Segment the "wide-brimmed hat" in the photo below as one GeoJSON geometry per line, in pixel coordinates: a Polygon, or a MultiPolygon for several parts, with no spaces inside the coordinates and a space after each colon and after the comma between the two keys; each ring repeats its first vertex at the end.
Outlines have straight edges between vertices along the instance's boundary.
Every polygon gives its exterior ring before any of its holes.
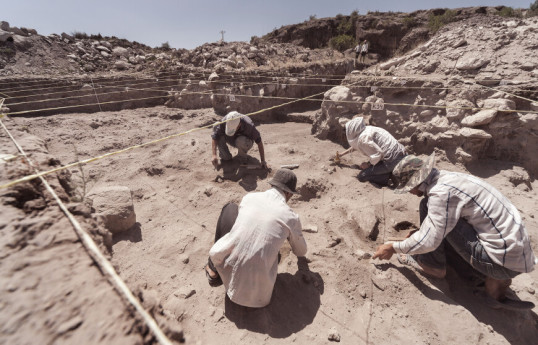
{"type": "Polygon", "coordinates": [[[282,168],[278,169],[272,179],[268,183],[284,191],[295,194],[299,194],[296,191],[297,178],[295,174],[289,169],[282,168]]]}
{"type": "Polygon", "coordinates": [[[229,113],[228,113],[223,120],[223,121],[227,121],[226,124],[225,134],[228,136],[233,136],[235,133],[240,123],[240,119],[243,115],[237,112],[238,111],[233,111],[229,113]]]}
{"type": "Polygon", "coordinates": [[[395,192],[400,194],[408,192],[425,181],[433,169],[435,158],[435,153],[432,153],[428,158],[422,159],[414,155],[409,155],[405,157],[397,164],[392,173],[397,178],[399,182],[398,186],[395,190],[395,192]]]}

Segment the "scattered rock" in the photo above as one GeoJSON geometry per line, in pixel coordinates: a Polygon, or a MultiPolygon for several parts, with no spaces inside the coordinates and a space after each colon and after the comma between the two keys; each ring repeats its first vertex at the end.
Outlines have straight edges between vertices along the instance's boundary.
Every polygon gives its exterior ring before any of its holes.
{"type": "Polygon", "coordinates": [[[342,238],[341,237],[337,237],[335,238],[331,238],[328,245],[327,244],[327,248],[331,248],[336,246],[342,242],[342,238]]]}
{"type": "Polygon", "coordinates": [[[67,332],[75,329],[79,327],[83,322],[83,320],[81,316],[77,316],[61,324],[58,328],[56,332],[59,335],[63,334],[67,332]]]}
{"type": "Polygon", "coordinates": [[[355,253],[359,260],[365,260],[370,259],[372,255],[370,253],[366,252],[361,249],[357,249],[355,252],[355,253]]]}
{"type": "Polygon", "coordinates": [[[328,339],[329,341],[340,342],[341,338],[339,333],[335,327],[332,327],[329,331],[328,335],[328,339]]]}
{"type": "Polygon", "coordinates": [[[102,217],[106,227],[111,233],[117,233],[125,231],[131,228],[136,222],[136,217],[133,204],[131,191],[128,187],[120,186],[112,186],[108,187],[103,187],[90,191],[86,197],[92,201],[92,207],[95,211],[96,216],[102,217]]]}
{"type": "Polygon", "coordinates": [[[190,286],[185,286],[181,288],[174,293],[175,296],[179,298],[187,299],[192,296],[196,293],[196,290],[189,285],[190,286]]]}
{"type": "Polygon", "coordinates": [[[310,224],[308,225],[302,229],[304,230],[302,231],[313,233],[318,233],[318,226],[310,224]]]}

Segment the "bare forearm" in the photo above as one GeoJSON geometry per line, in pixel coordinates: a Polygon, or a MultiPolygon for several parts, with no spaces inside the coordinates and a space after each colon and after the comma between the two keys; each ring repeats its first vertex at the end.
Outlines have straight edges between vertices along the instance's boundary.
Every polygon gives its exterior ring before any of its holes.
{"type": "Polygon", "coordinates": [[[260,155],[260,159],[263,163],[265,160],[265,156],[263,142],[261,141],[258,144],[257,143],[258,147],[260,155]]]}
{"type": "Polygon", "coordinates": [[[212,154],[213,158],[216,158],[217,156],[217,144],[216,140],[213,139],[212,142],[212,154]]]}

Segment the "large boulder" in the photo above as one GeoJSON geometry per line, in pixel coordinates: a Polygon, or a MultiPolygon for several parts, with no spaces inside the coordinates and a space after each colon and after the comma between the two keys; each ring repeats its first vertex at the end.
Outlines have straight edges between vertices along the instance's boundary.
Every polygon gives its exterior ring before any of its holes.
{"type": "Polygon", "coordinates": [[[460,70],[475,70],[480,68],[490,62],[489,61],[489,60],[485,58],[479,53],[468,53],[458,60],[455,67],[460,70]]]}
{"type": "Polygon", "coordinates": [[[107,229],[113,234],[125,231],[131,228],[136,222],[136,217],[130,189],[124,186],[111,186],[109,187],[102,187],[92,191],[88,194],[87,198],[92,201],[92,207],[96,215],[102,218],[107,229]]]}
{"type": "Polygon", "coordinates": [[[487,110],[482,110],[475,114],[471,116],[465,117],[461,122],[462,125],[469,127],[475,127],[484,125],[488,124],[493,121],[496,116],[498,111],[494,109],[485,109],[487,110]]]}
{"type": "Polygon", "coordinates": [[[129,55],[129,50],[125,48],[121,47],[118,46],[118,47],[113,48],[112,52],[115,56],[119,56],[128,57],[129,55]]]}
{"type": "MultiPolygon", "coordinates": [[[[125,70],[130,68],[132,66],[127,61],[119,60],[115,62],[114,67],[118,70],[125,70]]],[[[104,53],[106,52],[101,52],[104,53]]]]}
{"type": "Polygon", "coordinates": [[[347,145],[347,142],[345,134],[345,123],[355,115],[358,111],[358,103],[353,102],[353,95],[348,87],[342,86],[337,86],[324,93],[324,100],[321,107],[321,112],[316,115],[312,129],[312,133],[321,139],[329,139],[347,145]]]}
{"type": "Polygon", "coordinates": [[[491,99],[486,99],[484,102],[483,107],[487,109],[506,110],[515,110],[516,108],[515,102],[511,100],[500,98],[489,98],[491,99]]]}

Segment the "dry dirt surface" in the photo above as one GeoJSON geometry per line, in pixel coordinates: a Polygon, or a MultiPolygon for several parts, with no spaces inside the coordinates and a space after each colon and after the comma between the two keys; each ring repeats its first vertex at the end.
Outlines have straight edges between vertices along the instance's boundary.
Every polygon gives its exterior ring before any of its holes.
{"type": "MultiPolygon", "coordinates": [[[[111,260],[120,275],[164,328],[181,325],[186,344],[273,344],[279,343],[322,344],[337,340],[344,344],[435,344],[458,343],[495,344],[534,344],[538,336],[538,309],[522,312],[489,309],[479,295],[479,278],[450,269],[446,280],[427,279],[393,259],[385,262],[373,261],[366,254],[391,237],[402,237],[406,230],[418,226],[418,198],[412,195],[398,195],[388,188],[380,188],[357,181],[357,165],[365,159],[356,153],[345,157],[338,166],[328,160],[341,146],[332,142],[315,138],[308,123],[275,122],[259,124],[271,172],[234,167],[223,172],[214,170],[211,164],[210,129],[204,129],[102,159],[70,170],[68,194],[63,196],[66,201],[80,200],[93,189],[104,186],[128,186],[132,192],[137,224],[128,231],[114,235],[109,243],[105,234],[93,233],[105,253],[108,243],[111,260]],[[305,258],[299,260],[284,246],[271,304],[265,308],[248,310],[232,305],[225,297],[224,287],[210,288],[203,271],[221,207],[229,201],[239,202],[246,193],[269,189],[268,181],[279,166],[296,163],[299,193],[289,204],[300,215],[309,249],[305,258]]],[[[33,197],[11,190],[2,193],[2,224],[0,228],[1,253],[0,338],[5,343],[18,344],[31,343],[132,344],[153,342],[146,328],[128,310],[91,262],[66,221],[46,192],[33,197]]],[[[50,157],[64,164],[96,156],[212,123],[220,118],[211,109],[187,110],[157,107],[90,114],[68,114],[43,117],[1,119],[43,170],[50,157]]],[[[437,161],[438,168],[472,173],[493,184],[519,208],[532,239],[532,248],[537,252],[538,225],[533,212],[538,208],[537,181],[528,182],[527,191],[513,186],[513,164],[500,161],[484,161],[465,167],[451,164],[440,152],[437,161]]],[[[538,303],[535,293],[537,276],[535,272],[514,278],[512,292],[522,299],[538,303]]],[[[82,203],[70,203],[88,232],[101,227],[82,203]]],[[[19,158],[3,164],[2,183],[28,171],[15,171],[19,158]]],[[[17,153],[3,132],[0,136],[3,154],[17,153]]],[[[260,157],[255,147],[250,153],[252,164],[260,157]]],[[[33,181],[29,189],[41,190],[39,183],[33,181]]],[[[62,176],[53,174],[47,180],[60,181],[62,176]]]]}
{"type": "MultiPolygon", "coordinates": [[[[381,262],[369,259],[377,246],[418,226],[418,197],[398,194],[357,180],[358,165],[366,159],[353,152],[336,165],[328,159],[345,144],[343,124],[357,114],[388,130],[413,153],[428,154],[435,150],[437,168],[474,174],[495,186],[519,208],[531,238],[532,249],[538,254],[537,187],[538,165],[533,154],[538,146],[537,19],[512,19],[480,15],[481,8],[463,12],[471,17],[445,26],[432,37],[417,26],[396,46],[383,45],[384,30],[395,31],[390,18],[365,31],[358,27],[355,37],[372,40],[369,63],[350,73],[353,54],[343,57],[329,49],[310,49],[290,44],[262,41],[206,44],[194,50],[157,50],[110,38],[75,38],[65,34],[46,37],[2,23],[2,31],[14,32],[14,43],[6,42],[0,62],[1,92],[9,96],[1,112],[35,111],[41,107],[62,109],[63,114],[30,112],[0,119],[41,172],[96,156],[100,159],[46,175],[47,182],[112,264],[129,289],[172,342],[192,344],[326,344],[334,340],[346,344],[535,344],[538,337],[538,308],[519,312],[489,309],[481,298],[482,280],[455,260],[445,280],[427,279],[395,260],[381,262]],[[299,194],[290,200],[291,207],[300,215],[309,249],[305,258],[296,258],[285,245],[271,304],[258,310],[236,307],[225,298],[224,287],[210,288],[203,271],[221,207],[230,201],[239,202],[246,193],[266,190],[276,168],[296,163],[299,194]],[[326,91],[321,104],[283,108],[253,117],[262,135],[270,171],[240,167],[237,162],[218,172],[212,168],[210,126],[229,110],[250,113],[282,101],[279,97],[298,98],[318,92],[313,87],[326,91]],[[137,222],[126,231],[112,234],[95,211],[91,195],[105,187],[126,187],[131,193],[137,222]],[[134,103],[121,97],[144,97],[129,90],[136,83],[136,71],[154,81],[144,93],[162,89],[155,103],[134,103]],[[99,93],[102,101],[118,102],[103,111],[69,107],[99,93]],[[49,81],[60,89],[52,96],[31,89],[49,81]],[[332,86],[320,79],[325,75],[338,75],[332,86]],[[174,76],[161,85],[164,70],[174,76]],[[393,57],[376,65],[378,58],[388,55],[393,57]],[[189,95],[201,91],[204,97],[189,95]]],[[[157,344],[156,338],[138,313],[115,290],[85,249],[70,223],[39,178],[0,190],[0,344],[157,344]]],[[[0,186],[34,172],[4,130],[0,127],[0,186]]],[[[516,277],[509,293],[538,305],[536,271],[516,277]]],[[[250,153],[250,164],[260,163],[256,146],[250,153]]]]}

